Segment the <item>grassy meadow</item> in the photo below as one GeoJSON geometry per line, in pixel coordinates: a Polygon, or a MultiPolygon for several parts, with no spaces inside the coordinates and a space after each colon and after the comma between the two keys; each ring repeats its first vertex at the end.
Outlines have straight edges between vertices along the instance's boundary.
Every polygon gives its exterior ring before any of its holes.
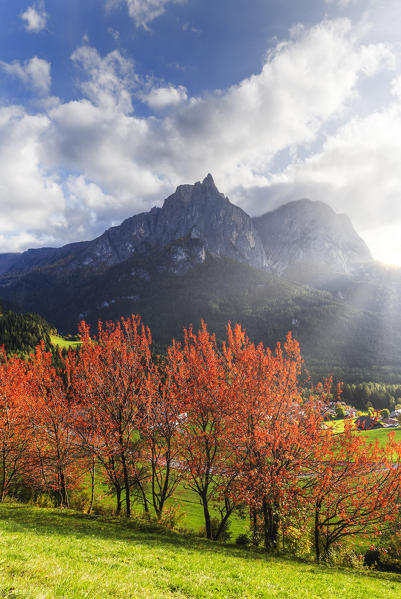
{"type": "Polygon", "coordinates": [[[82,343],[79,341],[74,341],[68,340],[59,335],[53,334],[50,337],[52,345],[59,347],[62,349],[68,349],[77,347],[82,343]]]}
{"type": "MultiPolygon", "coordinates": [[[[365,431],[361,431],[360,434],[368,439],[370,441],[374,443],[377,439],[382,447],[387,442],[389,434],[393,432],[395,433],[395,438],[394,436],[396,442],[401,442],[401,427],[399,428],[385,428],[373,429],[365,431]]],[[[344,420],[341,419],[337,420],[333,420],[328,424],[333,428],[334,432],[343,432],[344,428],[344,420]]]]}
{"type": "Polygon", "coordinates": [[[4,599],[47,599],[61,597],[68,599],[141,598],[206,598],[355,599],[398,599],[401,593],[401,579],[399,575],[374,572],[362,572],[319,566],[312,563],[267,556],[230,546],[224,546],[191,536],[186,536],[131,522],[78,514],[71,511],[30,507],[17,504],[0,505],[0,597],[4,599]]]}

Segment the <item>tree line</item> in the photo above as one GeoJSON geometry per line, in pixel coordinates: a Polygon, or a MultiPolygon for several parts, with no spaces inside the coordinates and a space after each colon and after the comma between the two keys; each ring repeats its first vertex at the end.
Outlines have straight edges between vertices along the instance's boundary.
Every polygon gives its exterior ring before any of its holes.
{"type": "Polygon", "coordinates": [[[182,342],[172,341],[164,357],[151,355],[151,333],[141,322],[139,316],[99,325],[94,336],[85,322],[80,325],[81,348],[57,357],[41,343],[26,361],[7,354],[3,348],[0,354],[0,499],[18,492],[20,487],[52,494],[61,506],[68,507],[71,490],[91,480],[92,502],[97,475],[114,491],[117,513],[131,517],[133,500],[141,504],[144,512],[162,518],[167,502],[183,483],[196,494],[202,507],[207,538],[220,539],[234,511],[248,512],[253,536],[260,536],[269,551],[295,527],[313,538],[316,559],[326,559],[332,545],[351,535],[379,534],[397,519],[401,485],[401,446],[390,436],[385,447],[370,444],[346,421],[343,433],[338,433],[323,423],[324,406],[332,396],[330,380],[313,386],[302,379],[302,360],[299,345],[290,335],[273,350],[251,342],[240,325],[227,325],[226,339],[220,346],[203,322],[199,331],[185,330],[182,342]]]}
{"type": "Polygon", "coordinates": [[[344,400],[360,410],[367,410],[371,408],[378,410],[388,409],[391,412],[396,409],[401,409],[401,385],[397,384],[389,384],[373,382],[366,382],[357,384],[345,384],[342,393],[344,400]]]}
{"type": "Polygon", "coordinates": [[[10,310],[3,311],[0,304],[0,344],[10,353],[18,354],[22,356],[34,350],[36,346],[43,341],[48,348],[50,348],[50,332],[51,328],[47,321],[39,315],[31,313],[23,314],[17,313],[10,310]]]}

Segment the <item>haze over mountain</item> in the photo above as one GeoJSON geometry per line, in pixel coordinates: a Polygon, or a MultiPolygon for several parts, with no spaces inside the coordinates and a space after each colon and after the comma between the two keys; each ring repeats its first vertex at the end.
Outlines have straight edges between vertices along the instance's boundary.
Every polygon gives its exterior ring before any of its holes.
{"type": "Polygon", "coordinates": [[[301,269],[306,277],[312,277],[320,272],[324,276],[332,276],[336,274],[350,275],[355,271],[355,267],[361,264],[372,262],[373,258],[366,244],[356,232],[348,216],[344,214],[336,214],[326,203],[304,199],[288,203],[273,211],[254,219],[255,224],[272,268],[280,274],[284,274],[288,276],[299,276],[301,269]]]}
{"type": "Polygon", "coordinates": [[[181,333],[183,327],[193,323],[195,327],[203,317],[218,334],[222,334],[227,320],[243,322],[253,339],[273,344],[291,329],[300,341],[310,364],[325,363],[325,368],[340,367],[364,368],[401,366],[401,338],[399,290],[401,283],[400,271],[389,271],[374,261],[365,243],[358,235],[346,215],[336,213],[324,203],[298,200],[253,219],[218,191],[210,174],[204,180],[193,185],[181,185],[164,202],[163,206],[128,218],[119,226],[110,228],[93,241],[73,243],[60,248],[42,248],[15,254],[0,255],[0,299],[10,302],[18,309],[38,312],[64,332],[74,331],[79,320],[83,318],[93,324],[99,319],[114,319],[133,313],[140,313],[151,326],[156,342],[163,344],[181,333]],[[391,302],[391,319],[384,315],[391,302]]]}

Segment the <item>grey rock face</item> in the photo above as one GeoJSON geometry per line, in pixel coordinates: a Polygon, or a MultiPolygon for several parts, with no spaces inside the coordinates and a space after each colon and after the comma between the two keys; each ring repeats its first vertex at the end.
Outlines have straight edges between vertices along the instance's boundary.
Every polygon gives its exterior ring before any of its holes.
{"type": "Polygon", "coordinates": [[[198,182],[193,185],[182,185],[177,188],[176,192],[166,199],[162,208],[152,208],[151,212],[139,214],[127,219],[119,226],[110,228],[102,235],[93,241],[70,244],[58,249],[29,250],[23,253],[10,270],[16,272],[25,272],[33,268],[52,265],[62,268],[73,269],[81,267],[92,267],[109,266],[123,262],[135,253],[145,253],[155,248],[164,247],[177,240],[186,238],[201,240],[205,251],[218,256],[222,256],[245,262],[257,268],[265,267],[267,262],[264,249],[252,220],[243,210],[232,204],[216,187],[210,173],[202,183],[198,182]]]}
{"type": "Polygon", "coordinates": [[[253,220],[261,238],[267,256],[274,270],[281,274],[287,274],[306,267],[310,271],[310,275],[328,272],[335,274],[349,275],[362,264],[372,262],[373,258],[366,244],[355,231],[349,218],[344,214],[337,214],[327,205],[321,202],[315,202],[308,200],[297,200],[253,220]]]}
{"type": "Polygon", "coordinates": [[[215,255],[228,257],[241,262],[246,262],[257,268],[262,268],[268,265],[263,247],[251,218],[242,209],[232,204],[216,187],[210,174],[200,183],[193,185],[183,185],[178,187],[175,193],[166,199],[163,207],[158,214],[154,237],[154,243],[163,246],[175,240],[188,237],[192,239],[201,239],[207,252],[215,255]]]}

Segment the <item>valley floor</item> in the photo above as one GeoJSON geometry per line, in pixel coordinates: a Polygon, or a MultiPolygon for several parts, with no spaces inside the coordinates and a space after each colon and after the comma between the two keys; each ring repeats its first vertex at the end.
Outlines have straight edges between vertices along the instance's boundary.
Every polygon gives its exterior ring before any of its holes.
{"type": "Polygon", "coordinates": [[[70,599],[141,598],[206,598],[353,599],[398,599],[401,594],[401,575],[358,572],[325,567],[306,562],[266,556],[229,546],[218,545],[198,538],[164,532],[130,522],[87,516],[70,511],[29,507],[16,504],[0,505],[0,599],[47,599],[61,597],[70,599]]]}

